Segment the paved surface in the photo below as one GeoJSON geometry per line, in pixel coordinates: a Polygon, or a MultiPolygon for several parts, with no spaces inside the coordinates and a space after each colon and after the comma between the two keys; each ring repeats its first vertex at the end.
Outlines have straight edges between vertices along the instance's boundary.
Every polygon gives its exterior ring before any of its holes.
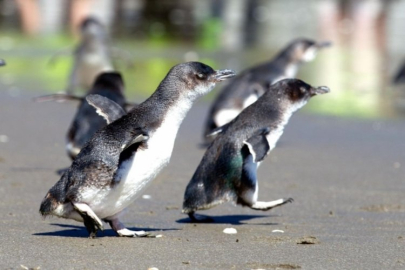
{"type": "Polygon", "coordinates": [[[32,268],[51,269],[146,269],[153,266],[162,269],[399,269],[405,269],[405,121],[360,121],[308,115],[301,112],[294,115],[278,145],[259,169],[260,185],[259,199],[272,200],[284,197],[293,197],[295,202],[268,212],[258,212],[230,204],[225,204],[203,213],[213,216],[216,224],[190,224],[187,217],[180,212],[184,189],[203,155],[203,150],[197,148],[207,105],[200,102],[194,107],[181,127],[170,164],[145,192],[151,199],[138,199],[128,210],[124,220],[130,228],[141,228],[155,234],[163,234],[163,238],[117,238],[109,228],[95,240],[89,239],[82,224],[57,218],[42,219],[38,212],[40,202],[47,191],[58,179],[55,170],[68,166],[70,162],[64,151],[64,136],[75,109],[73,104],[44,103],[38,104],[30,101],[30,95],[13,98],[1,91],[0,96],[0,136],[0,154],[0,269],[22,269],[20,265],[32,268]],[[233,235],[224,234],[223,229],[234,227],[238,233],[233,235]],[[272,230],[285,231],[277,233],[272,230]]]}

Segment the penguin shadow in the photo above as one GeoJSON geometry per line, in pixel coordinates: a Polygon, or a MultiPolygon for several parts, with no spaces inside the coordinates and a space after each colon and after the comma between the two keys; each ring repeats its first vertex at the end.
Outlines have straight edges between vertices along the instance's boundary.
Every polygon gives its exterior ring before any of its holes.
{"type": "Polygon", "coordinates": [[[247,223],[243,222],[245,221],[262,218],[266,218],[274,216],[275,215],[234,215],[212,216],[208,216],[198,215],[203,217],[207,217],[211,220],[204,220],[197,222],[192,221],[189,217],[184,218],[176,221],[177,223],[181,223],[212,224],[221,224],[242,225],[246,225],[244,224],[253,225],[280,225],[277,223],[272,223],[268,222],[260,223],[247,223]]]}
{"type": "MultiPolygon", "coordinates": [[[[84,226],[76,225],[65,224],[55,223],[51,223],[50,225],[60,227],[64,229],[50,232],[36,233],[32,235],[41,236],[49,236],[68,237],[72,237],[81,238],[79,237],[88,238],[89,234],[84,226]]],[[[127,228],[133,230],[142,230],[146,232],[174,231],[180,229],[174,228],[142,228],[136,227],[138,228],[127,228]]],[[[117,237],[117,234],[111,229],[106,229],[97,233],[97,238],[104,237],[117,237]]]]}

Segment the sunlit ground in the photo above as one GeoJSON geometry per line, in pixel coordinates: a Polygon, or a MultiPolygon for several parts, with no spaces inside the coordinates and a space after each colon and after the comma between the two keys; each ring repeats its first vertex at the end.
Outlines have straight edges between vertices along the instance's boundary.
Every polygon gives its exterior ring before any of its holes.
{"type": "MultiPolygon", "coordinates": [[[[313,100],[306,106],[305,110],[313,113],[335,115],[347,117],[372,118],[395,118],[404,117],[403,94],[405,86],[393,87],[390,82],[392,74],[388,74],[385,61],[372,51],[363,50],[357,51],[342,45],[336,45],[320,52],[314,62],[303,64],[297,77],[313,85],[325,85],[331,87],[331,93],[313,100]]],[[[157,39],[148,41],[124,40],[115,40],[113,45],[129,52],[134,63],[133,67],[128,67],[124,59],[116,59],[116,66],[123,74],[126,86],[126,93],[129,98],[141,100],[155,90],[158,84],[172,66],[180,62],[197,59],[216,68],[230,68],[238,71],[261,62],[271,59],[281,47],[267,48],[254,48],[235,53],[223,51],[215,49],[215,44],[208,44],[186,45],[162,39],[157,39]]],[[[2,85],[1,90],[15,96],[21,95],[25,91],[31,91],[47,93],[63,91],[66,86],[73,58],[68,54],[60,55],[51,65],[50,58],[61,49],[73,48],[77,41],[70,37],[63,35],[51,37],[32,38],[24,37],[19,34],[9,32],[0,34],[0,56],[6,60],[7,65],[1,69],[0,80],[2,85]]],[[[207,102],[213,99],[220,87],[205,98],[207,102]]]]}

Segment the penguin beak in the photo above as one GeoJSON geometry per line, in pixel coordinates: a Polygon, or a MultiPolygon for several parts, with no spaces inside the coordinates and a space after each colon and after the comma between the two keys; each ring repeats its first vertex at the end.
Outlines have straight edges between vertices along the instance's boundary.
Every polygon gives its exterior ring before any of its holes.
{"type": "Polygon", "coordinates": [[[331,91],[330,90],[328,87],[324,86],[321,86],[316,88],[315,87],[311,88],[310,92],[312,96],[321,94],[325,94],[331,91]]]}
{"type": "Polygon", "coordinates": [[[329,47],[332,45],[332,42],[328,41],[322,41],[324,42],[320,42],[316,43],[316,47],[318,48],[322,48],[329,47]]]}
{"type": "Polygon", "coordinates": [[[215,74],[212,75],[215,82],[218,82],[226,80],[235,76],[236,75],[234,71],[227,69],[223,69],[225,70],[216,70],[215,74]]]}

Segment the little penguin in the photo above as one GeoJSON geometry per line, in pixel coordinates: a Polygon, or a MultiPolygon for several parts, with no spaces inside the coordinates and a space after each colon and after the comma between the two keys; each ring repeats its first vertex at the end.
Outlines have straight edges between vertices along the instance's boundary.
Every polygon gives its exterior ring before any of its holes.
{"type": "Polygon", "coordinates": [[[169,162],[177,132],[182,121],[196,99],[212,90],[216,83],[234,76],[234,72],[230,70],[214,70],[210,67],[200,62],[187,62],[173,67],[160,84],[155,92],[145,101],[134,108],[125,115],[120,116],[114,106],[105,106],[106,99],[99,103],[95,98],[90,103],[108,120],[110,124],[96,132],[94,136],[86,143],[69,168],[49,191],[41,203],[40,212],[43,216],[51,215],[83,222],[91,237],[95,237],[98,230],[103,230],[103,221],[107,222],[118,235],[130,237],[147,235],[144,231],[137,231],[129,230],[120,222],[119,218],[125,208],[131,204],[156,176],[169,162]]]}
{"type": "Polygon", "coordinates": [[[271,61],[247,69],[234,78],[223,88],[214,101],[211,106],[206,121],[204,131],[205,142],[209,143],[212,139],[206,137],[212,130],[229,122],[238,115],[241,111],[254,102],[268,89],[270,85],[280,80],[287,78],[294,78],[301,63],[311,61],[315,58],[318,50],[325,47],[330,46],[331,42],[318,42],[308,39],[301,38],[293,41],[289,44],[277,55],[271,61]]]}
{"type": "Polygon", "coordinates": [[[100,72],[113,71],[114,69],[112,61],[112,57],[107,32],[104,25],[97,19],[92,17],[88,17],[80,24],[81,41],[74,53],[74,65],[70,75],[67,91],[68,93],[72,93],[77,88],[81,88],[86,90],[90,88],[96,77],[100,72]]]}
{"type": "Polygon", "coordinates": [[[204,218],[194,215],[195,211],[208,209],[227,201],[231,201],[243,206],[247,206],[255,210],[261,210],[265,211],[292,201],[292,199],[280,199],[273,201],[258,201],[258,188],[257,169],[269,152],[273,150],[292,114],[306,104],[311,97],[329,92],[328,87],[313,87],[298,79],[285,79],[274,84],[254,103],[241,112],[236,118],[229,123],[216,129],[217,136],[206,151],[192,178],[186,188],[183,203],[183,213],[188,214],[192,221],[210,221],[210,217],[204,218]]]}
{"type": "MultiPolygon", "coordinates": [[[[108,122],[94,110],[94,105],[90,105],[93,99],[101,100],[103,97],[109,99],[104,106],[115,106],[120,115],[126,114],[126,108],[127,104],[124,95],[124,82],[119,72],[105,72],[98,75],[91,89],[86,96],[82,98],[77,111],[67,133],[66,140],[67,140],[66,149],[68,156],[73,160],[77,155],[88,140],[93,137],[96,131],[106,126],[108,122]],[[99,95],[98,97],[93,95],[99,95]]],[[[113,111],[111,108],[109,111],[113,111]]]]}
{"type": "MultiPolygon", "coordinates": [[[[113,55],[113,49],[110,43],[108,32],[103,24],[96,17],[87,17],[80,23],[80,42],[75,48],[73,53],[74,57],[73,62],[73,66],[69,76],[67,87],[65,93],[72,94],[75,90],[80,89],[86,91],[91,88],[94,81],[98,74],[102,72],[113,71],[115,70],[112,59],[113,55]]],[[[54,63],[59,54],[70,54],[72,53],[70,48],[66,48],[57,53],[51,58],[50,63],[54,63]]]]}

